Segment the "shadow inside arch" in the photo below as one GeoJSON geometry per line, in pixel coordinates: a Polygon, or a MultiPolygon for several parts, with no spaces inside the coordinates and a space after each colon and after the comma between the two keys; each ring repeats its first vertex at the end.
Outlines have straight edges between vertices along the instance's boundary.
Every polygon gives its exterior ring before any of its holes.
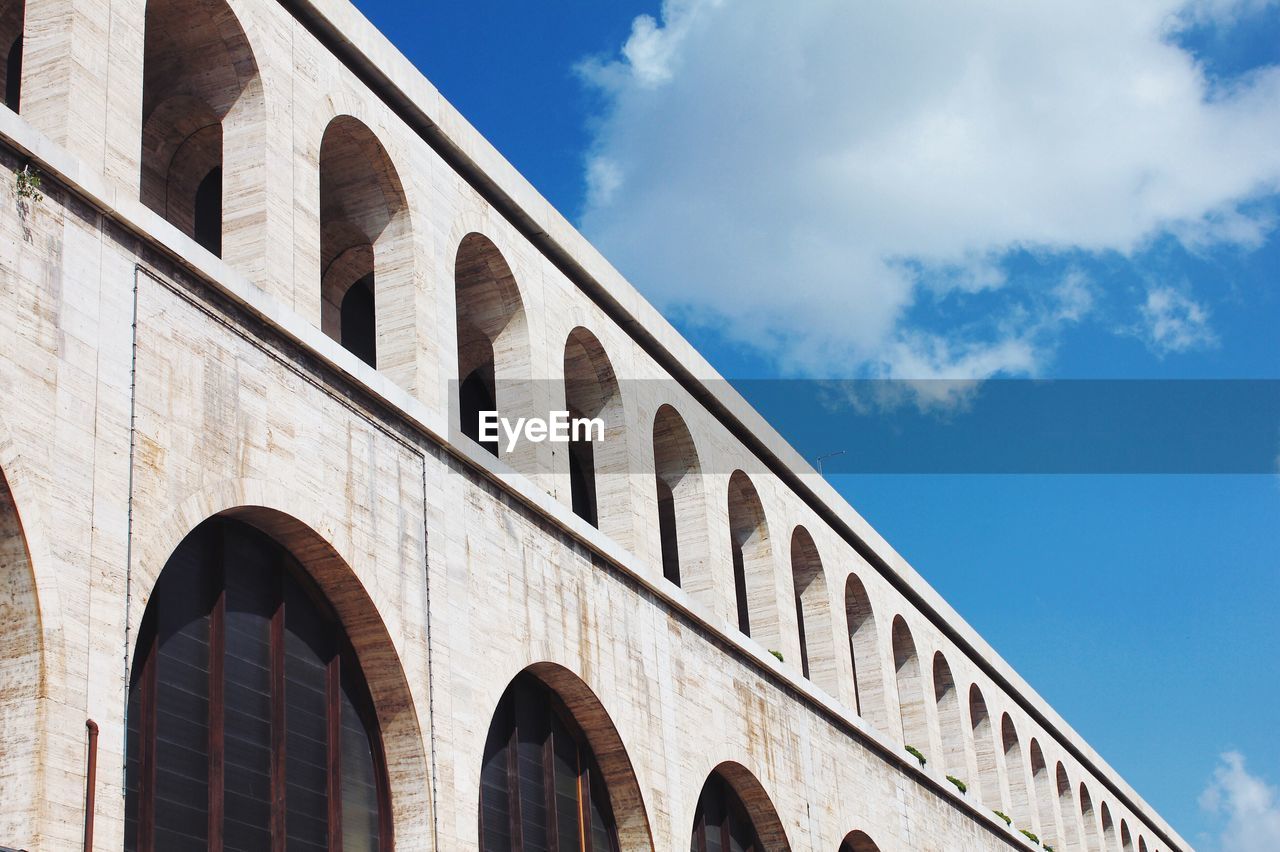
{"type": "Polygon", "coordinates": [[[556,663],[542,662],[526,667],[512,682],[524,675],[531,675],[551,690],[561,700],[586,739],[603,776],[614,818],[619,846],[622,852],[651,852],[654,848],[652,834],[638,781],[633,766],[615,726],[603,704],[587,684],[572,671],[556,663]]]}

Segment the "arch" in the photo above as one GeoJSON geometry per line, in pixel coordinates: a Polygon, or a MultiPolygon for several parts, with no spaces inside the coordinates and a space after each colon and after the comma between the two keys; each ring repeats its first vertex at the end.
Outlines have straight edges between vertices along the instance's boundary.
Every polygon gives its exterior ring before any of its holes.
{"type": "Polygon", "coordinates": [[[4,472],[0,469],[0,657],[5,663],[0,669],[0,740],[3,744],[5,760],[0,761],[0,828],[13,842],[35,840],[37,829],[37,784],[32,783],[32,768],[40,765],[40,726],[32,722],[39,719],[40,686],[45,682],[45,666],[38,594],[26,537],[13,495],[4,472]]]}
{"type": "Polygon", "coordinates": [[[1079,794],[1080,812],[1084,829],[1084,847],[1087,852],[1100,852],[1103,848],[1099,830],[1099,821],[1089,793],[1085,783],[1081,782],[1079,786],[1079,794]]]}
{"type": "Polygon", "coordinates": [[[1139,835],[1138,840],[1138,852],[1148,852],[1148,848],[1143,835],[1139,835]]]}
{"type": "Polygon", "coordinates": [[[841,845],[839,852],[880,852],[879,848],[866,833],[856,830],[849,833],[844,839],[841,845]]]}
{"type": "Polygon", "coordinates": [[[5,61],[0,64],[0,91],[4,96],[4,104],[15,113],[20,112],[20,104],[25,14],[25,0],[6,0],[0,11],[0,48],[5,49],[5,61]]]}
{"type": "Polygon", "coordinates": [[[214,841],[226,832],[256,846],[282,834],[290,845],[329,846],[332,833],[339,830],[346,846],[387,850],[393,848],[390,788],[376,711],[359,662],[336,613],[285,546],[243,521],[224,516],[205,521],[184,538],[162,569],[141,621],[130,677],[127,736],[125,849],[146,851],[214,841]]]}
{"type": "Polygon", "coordinates": [[[1040,744],[1036,738],[1032,737],[1029,744],[1029,754],[1032,779],[1032,784],[1039,821],[1039,834],[1044,841],[1056,847],[1060,841],[1055,810],[1055,791],[1040,744]]]}
{"type": "Polygon", "coordinates": [[[1016,728],[1009,714],[1005,713],[1002,717],[1001,726],[1001,738],[1005,769],[1010,795],[1011,814],[1015,821],[1024,826],[1032,826],[1032,816],[1022,748],[1016,728]]]}
{"type": "Polygon", "coordinates": [[[880,659],[879,642],[875,616],[865,587],[857,575],[851,573],[845,581],[845,610],[855,690],[856,708],[859,715],[881,731],[888,731],[888,720],[885,702],[884,674],[880,659]]]}
{"type": "Polygon", "coordinates": [[[901,614],[893,619],[891,637],[903,743],[925,752],[929,747],[929,735],[924,696],[924,686],[915,644],[909,628],[901,614]]]}
{"type": "Polygon", "coordinates": [[[563,365],[565,405],[571,419],[583,418],[602,421],[603,429],[598,432],[593,428],[573,429],[567,449],[570,479],[570,504],[576,514],[618,541],[629,541],[628,527],[632,512],[629,489],[626,419],[619,385],[612,364],[599,340],[586,328],[579,326],[571,331],[565,343],[563,365]],[[604,440],[595,440],[600,431],[604,440]]]}
{"type": "Polygon", "coordinates": [[[321,328],[326,333],[374,369],[412,370],[414,343],[397,339],[413,335],[404,333],[405,313],[413,309],[414,259],[408,209],[403,186],[385,148],[367,125],[348,114],[334,117],[324,129],[319,156],[321,328]]]}
{"type": "Polygon", "coordinates": [[[1116,830],[1108,804],[1104,800],[1100,807],[1100,812],[1103,842],[1103,848],[1108,852],[1116,852],[1119,846],[1116,834],[1116,830]]]}
{"type": "Polygon", "coordinates": [[[333,610],[355,654],[370,694],[388,770],[393,831],[396,844],[416,849],[429,843],[431,802],[423,779],[429,771],[416,701],[398,651],[379,610],[357,574],[332,544],[315,530],[331,528],[325,506],[304,497],[283,483],[246,479],[220,481],[186,498],[171,514],[169,520],[139,542],[132,583],[134,606],[129,621],[131,636],[140,634],[144,609],[156,587],[162,569],[193,528],[212,516],[237,520],[255,528],[288,551],[333,610]]]}
{"type": "Polygon", "coordinates": [[[1003,808],[997,763],[993,726],[985,700],[977,684],[972,684],[969,693],[969,706],[971,727],[977,763],[976,763],[982,802],[993,809],[1003,808]]]}
{"type": "Polygon", "coordinates": [[[742,765],[732,762],[723,762],[710,773],[701,791],[695,811],[691,836],[691,850],[713,849],[716,836],[722,840],[719,848],[726,850],[733,848],[742,852],[789,852],[790,847],[781,821],[769,796],[755,776],[742,765]]]}
{"type": "Polygon", "coordinates": [[[936,651],[932,662],[933,678],[933,690],[941,736],[944,774],[963,775],[967,765],[961,705],[953,675],[945,656],[941,651],[936,651]]]}
{"type": "Polygon", "coordinates": [[[1131,834],[1127,824],[1126,820],[1122,818],[1120,824],[1120,839],[1122,852],[1134,852],[1134,848],[1131,834]]]}
{"type": "Polygon", "coordinates": [[[478,443],[495,456],[501,456],[498,441],[480,441],[480,414],[485,411],[496,411],[505,416],[525,409],[527,389],[520,380],[527,378],[529,369],[528,332],[523,303],[511,269],[493,242],[479,233],[473,232],[466,235],[459,244],[455,261],[455,290],[458,360],[459,427],[462,433],[478,443]]]}
{"type": "Polygon", "coordinates": [[[684,586],[695,596],[705,597],[711,590],[706,563],[707,545],[707,525],[702,473],[696,447],[684,420],[673,406],[666,404],[659,407],[653,422],[653,451],[657,498],[660,553],[664,578],[677,585],[684,586]]]}
{"type": "Polygon", "coordinates": [[[224,0],[147,0],[145,18],[140,200],[213,254],[240,268],[259,261],[264,247],[261,234],[265,220],[262,179],[264,164],[263,139],[265,111],[258,67],[244,32],[224,0]]]}
{"type": "Polygon", "coordinates": [[[632,763],[609,715],[591,689],[572,672],[558,664],[543,662],[525,668],[508,684],[493,715],[482,761],[481,784],[477,815],[482,850],[521,850],[520,838],[512,836],[511,803],[542,800],[542,812],[553,816],[552,825],[565,817],[564,830],[555,834],[556,843],[531,847],[555,850],[652,850],[652,836],[632,763]],[[530,766],[542,760],[558,783],[565,773],[571,755],[580,771],[562,791],[575,798],[572,808],[563,808],[567,800],[542,784],[531,785],[510,772],[506,758],[512,741],[516,742],[519,760],[530,766]],[[520,746],[531,746],[540,742],[549,749],[550,763],[541,755],[520,753],[520,746]],[[591,846],[585,846],[573,823],[588,827],[591,846]],[[503,819],[509,828],[503,834],[503,819]]]}
{"type": "Polygon", "coordinates": [[[1062,844],[1065,852],[1081,852],[1082,848],[1079,821],[1079,813],[1076,809],[1073,799],[1071,785],[1064,765],[1060,761],[1056,767],[1056,781],[1059,811],[1062,817],[1062,827],[1063,831],[1062,844]]]}
{"type": "Polygon", "coordinates": [[[762,503],[754,486],[744,471],[738,470],[731,475],[728,491],[728,509],[738,629],[744,634],[755,638],[768,649],[777,650],[781,644],[770,538],[762,503]]]}
{"type": "Polygon", "coordinates": [[[822,563],[812,536],[803,526],[797,526],[793,532],[791,544],[791,563],[802,673],[832,695],[836,694],[837,688],[830,602],[822,563]]]}

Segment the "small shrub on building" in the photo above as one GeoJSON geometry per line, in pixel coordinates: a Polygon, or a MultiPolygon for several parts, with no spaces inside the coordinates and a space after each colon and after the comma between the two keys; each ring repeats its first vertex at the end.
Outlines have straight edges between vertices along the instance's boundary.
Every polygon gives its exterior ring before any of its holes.
{"type": "Polygon", "coordinates": [[[1011,825],[1012,821],[1010,817],[1001,811],[995,810],[992,812],[998,817],[1004,821],[1007,825],[1011,825]]]}
{"type": "Polygon", "coordinates": [[[967,784],[963,781],[952,775],[947,775],[946,779],[954,785],[956,786],[960,793],[965,794],[967,791],[967,784]]]}
{"type": "Polygon", "coordinates": [[[42,182],[40,172],[27,165],[15,174],[16,193],[19,198],[24,199],[37,203],[44,199],[40,190],[42,182]]]}
{"type": "Polygon", "coordinates": [[[905,750],[917,759],[921,767],[925,766],[927,759],[923,753],[913,746],[907,745],[905,750]]]}
{"type": "Polygon", "coordinates": [[[1020,833],[1030,840],[1033,844],[1039,845],[1040,843],[1038,836],[1030,831],[1026,829],[1019,829],[1020,833]]]}
{"type": "Polygon", "coordinates": [[[783,654],[779,651],[774,649],[770,649],[769,652],[772,655],[780,662],[784,662],[783,654]]]}

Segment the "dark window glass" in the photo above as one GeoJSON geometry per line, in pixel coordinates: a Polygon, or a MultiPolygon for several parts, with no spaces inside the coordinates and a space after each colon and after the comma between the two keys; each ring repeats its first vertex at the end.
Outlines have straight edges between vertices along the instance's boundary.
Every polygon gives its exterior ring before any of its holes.
{"type": "Polygon", "coordinates": [[[470,373],[462,382],[459,387],[460,424],[462,433],[478,443],[496,457],[499,455],[498,443],[494,441],[480,441],[480,420],[481,412],[496,411],[495,397],[492,388],[492,382],[489,378],[492,373],[492,366],[485,368],[478,368],[470,373]]]}
{"type": "Polygon", "coordinates": [[[803,605],[800,591],[798,589],[795,594],[795,607],[800,645],[802,674],[806,678],[810,677],[810,673],[803,605]]]}
{"type": "Polygon", "coordinates": [[[741,545],[735,539],[732,544],[732,556],[734,573],[735,591],[739,630],[745,635],[750,636],[750,623],[744,557],[741,545]]]}
{"type": "Polygon", "coordinates": [[[677,532],[676,510],[673,492],[664,480],[660,478],[657,481],[657,500],[663,572],[665,578],[676,585],[680,585],[680,571],[677,532]]]}
{"type": "Polygon", "coordinates": [[[6,68],[5,102],[9,109],[19,113],[23,54],[23,36],[19,35],[13,42],[7,55],[6,68]]]}
{"type": "Polygon", "coordinates": [[[571,492],[571,503],[573,512],[594,526],[598,524],[595,487],[594,453],[591,441],[578,440],[568,442],[571,492]]]}
{"type": "Polygon", "coordinates": [[[756,830],[742,802],[727,781],[717,773],[713,773],[704,787],[696,808],[691,844],[691,852],[763,852],[764,848],[758,837],[756,830]]]}
{"type": "Polygon", "coordinates": [[[193,223],[193,236],[196,242],[216,256],[221,256],[222,240],[222,170],[220,166],[212,169],[201,181],[196,190],[193,223]]]}
{"type": "Polygon", "coordinates": [[[501,699],[489,731],[482,766],[479,822],[482,852],[618,852],[615,828],[607,793],[589,747],[555,694],[534,677],[523,674],[515,680],[501,699]]]}
{"type": "Polygon", "coordinates": [[[289,852],[381,852],[390,848],[384,777],[367,688],[335,618],[289,554],[265,536],[238,522],[217,519],[204,523],[179,546],[162,573],[143,619],[130,685],[126,777],[126,851],[133,852],[188,850],[270,852],[282,837],[289,852]]]}
{"type": "Polygon", "coordinates": [[[340,330],[341,344],[371,367],[376,368],[376,325],[375,302],[373,289],[374,277],[372,272],[351,284],[342,300],[340,310],[340,330]]]}

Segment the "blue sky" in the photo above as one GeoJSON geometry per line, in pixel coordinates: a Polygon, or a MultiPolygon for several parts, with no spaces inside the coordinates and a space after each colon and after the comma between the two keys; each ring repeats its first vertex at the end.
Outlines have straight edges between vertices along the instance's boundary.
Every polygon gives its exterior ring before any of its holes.
{"type": "MultiPolygon", "coordinates": [[[[1137,0],[1115,3],[789,4],[704,0],[634,3],[565,0],[431,4],[359,0],[361,8],[501,152],[603,251],[727,377],[988,378],[1280,378],[1280,6],[1266,0],[1137,0]]],[[[1270,849],[1280,828],[1277,652],[1280,648],[1280,476],[839,475],[834,484],[1007,659],[1190,841],[1204,849],[1270,849]]]]}

